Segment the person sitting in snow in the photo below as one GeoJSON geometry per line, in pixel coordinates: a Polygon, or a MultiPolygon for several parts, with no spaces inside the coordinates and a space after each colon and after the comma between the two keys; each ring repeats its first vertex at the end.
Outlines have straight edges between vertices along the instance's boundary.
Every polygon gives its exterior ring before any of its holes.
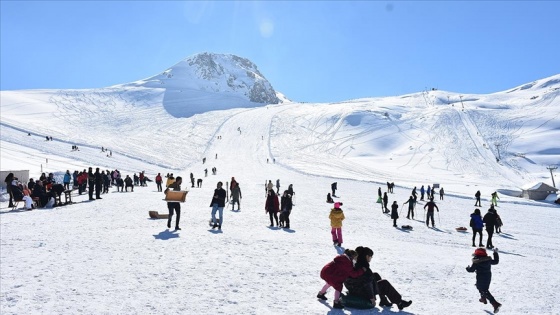
{"type": "Polygon", "coordinates": [[[374,253],[370,248],[359,246],[355,250],[358,254],[355,265],[355,269],[365,268],[364,274],[355,278],[347,278],[344,282],[344,284],[348,290],[349,295],[360,297],[364,298],[371,303],[371,307],[374,307],[376,302],[375,296],[377,293],[380,297],[380,301],[379,306],[385,307],[386,306],[390,307],[395,303],[400,310],[411,305],[412,301],[403,300],[401,295],[392,285],[389,281],[382,279],[380,275],[370,269],[370,263],[374,253]]]}
{"type": "Polygon", "coordinates": [[[333,287],[335,290],[333,308],[338,309],[344,308],[344,306],[340,300],[340,293],[343,288],[343,282],[349,277],[360,277],[365,271],[365,267],[358,269],[354,269],[353,265],[353,261],[358,255],[356,251],[348,249],[346,249],[343,254],[336,256],[333,261],[330,262],[323,267],[320,274],[321,277],[326,283],[318,293],[316,298],[323,300],[327,300],[325,294],[330,287],[333,287]]]}
{"type": "Polygon", "coordinates": [[[329,203],[334,203],[334,201],[331,196],[331,193],[329,193],[327,194],[327,198],[326,202],[329,203]]]}
{"type": "Polygon", "coordinates": [[[492,275],[490,266],[499,264],[498,248],[493,249],[493,259],[488,256],[486,250],[483,248],[477,248],[473,254],[472,265],[465,268],[469,273],[476,272],[476,286],[481,296],[479,300],[480,302],[486,304],[488,300],[494,308],[494,313],[497,313],[502,305],[496,301],[492,294],[489,291],[492,275]]]}

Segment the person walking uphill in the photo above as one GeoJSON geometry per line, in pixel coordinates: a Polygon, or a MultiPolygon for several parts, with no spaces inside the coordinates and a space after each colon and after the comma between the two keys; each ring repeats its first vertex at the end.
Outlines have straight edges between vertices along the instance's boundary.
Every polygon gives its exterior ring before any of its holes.
{"type": "MultiPolygon", "coordinates": [[[[179,202],[168,202],[168,207],[169,213],[167,225],[168,228],[171,228],[171,223],[174,212],[176,213],[176,221],[175,230],[182,230],[179,226],[180,218],[181,207],[179,202]]],[[[166,190],[164,191],[165,195],[170,189],[174,191],[180,191],[181,189],[182,178],[179,175],[175,180],[174,182],[167,186],[166,190]]]]}
{"type": "Polygon", "coordinates": [[[343,254],[336,256],[333,261],[330,262],[323,267],[320,273],[321,277],[326,283],[318,293],[316,298],[323,300],[327,300],[325,295],[328,289],[332,286],[335,290],[333,308],[338,309],[344,308],[344,306],[339,299],[340,298],[340,294],[343,288],[343,283],[346,278],[351,277],[353,278],[361,276],[365,271],[365,267],[355,270],[353,266],[353,260],[358,256],[355,250],[346,249],[343,254]]]}
{"type": "Polygon", "coordinates": [[[269,189],[267,193],[267,198],[265,204],[265,213],[268,213],[270,218],[270,227],[274,227],[274,222],[275,220],[277,226],[279,225],[278,218],[279,207],[279,203],[278,196],[275,194],[273,189],[269,189]]]}
{"type": "Polygon", "coordinates": [[[492,294],[489,291],[492,275],[490,266],[499,264],[499,256],[497,247],[493,252],[493,259],[488,256],[486,250],[483,248],[477,248],[474,253],[471,266],[467,266],[466,269],[469,273],[476,272],[476,286],[481,296],[479,300],[480,302],[486,304],[488,300],[494,308],[494,313],[497,313],[500,309],[502,305],[496,301],[492,294]]]}
{"type": "Polygon", "coordinates": [[[334,207],[329,214],[329,218],[331,222],[331,230],[333,245],[337,246],[341,246],[343,242],[342,229],[342,222],[345,218],[343,211],[340,207],[343,204],[339,202],[335,202],[334,207]]]}
{"type": "Polygon", "coordinates": [[[473,231],[472,242],[472,246],[475,247],[475,242],[477,232],[479,235],[479,247],[483,247],[482,238],[483,240],[482,230],[484,225],[480,210],[478,208],[474,210],[474,211],[470,216],[471,218],[470,225],[473,231]]]}
{"type": "Polygon", "coordinates": [[[212,211],[211,216],[212,214],[213,229],[217,227],[220,231],[223,223],[223,209],[225,206],[226,195],[226,191],[222,188],[223,184],[221,181],[217,183],[217,187],[214,191],[214,194],[211,202],[210,207],[212,207],[212,211]],[[216,212],[219,211],[219,224],[216,220],[216,212]]]}
{"type": "Polygon", "coordinates": [[[437,210],[439,213],[439,209],[431,197],[429,202],[425,204],[424,209],[429,208],[427,209],[426,220],[426,224],[429,228],[429,221],[431,218],[432,226],[433,227],[435,226],[434,221],[434,209],[438,209],[437,210]]]}

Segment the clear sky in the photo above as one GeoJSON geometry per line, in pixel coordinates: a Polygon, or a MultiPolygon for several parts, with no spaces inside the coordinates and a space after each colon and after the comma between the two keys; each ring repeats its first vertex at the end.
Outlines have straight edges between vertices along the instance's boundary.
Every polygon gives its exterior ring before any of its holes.
{"type": "Polygon", "coordinates": [[[183,59],[200,52],[229,53],[250,59],[275,88],[292,100],[310,102],[332,102],[364,97],[399,95],[435,88],[462,93],[492,93],[560,73],[560,2],[554,1],[425,1],[307,1],[281,1],[257,2],[235,1],[210,2],[148,1],[1,1],[0,90],[36,89],[98,88],[138,80],[160,73],[183,59]]]}

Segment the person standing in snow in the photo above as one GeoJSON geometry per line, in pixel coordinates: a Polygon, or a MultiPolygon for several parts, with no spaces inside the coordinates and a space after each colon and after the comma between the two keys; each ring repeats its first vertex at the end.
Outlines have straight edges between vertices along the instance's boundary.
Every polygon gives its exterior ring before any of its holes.
{"type": "Polygon", "coordinates": [[[212,214],[213,229],[217,227],[220,231],[223,223],[223,210],[225,206],[226,198],[226,191],[222,188],[223,184],[221,181],[217,183],[217,187],[214,191],[214,194],[210,206],[212,209],[211,216],[212,214]],[[216,212],[219,212],[219,224],[216,220],[216,212]]]}
{"type": "Polygon", "coordinates": [[[333,261],[330,262],[322,268],[320,275],[321,277],[326,283],[318,293],[316,298],[323,300],[327,300],[325,295],[328,289],[332,286],[335,290],[333,308],[338,309],[344,308],[344,306],[340,300],[340,294],[343,288],[343,283],[346,278],[351,277],[355,278],[361,276],[365,271],[365,267],[355,270],[353,266],[353,260],[357,257],[357,253],[354,250],[346,249],[343,254],[336,256],[333,261]]]}
{"type": "Polygon", "coordinates": [[[433,227],[435,227],[434,220],[434,209],[438,209],[437,210],[439,213],[439,209],[433,200],[433,198],[431,198],[430,201],[425,204],[424,209],[429,208],[427,209],[426,218],[426,224],[429,228],[429,222],[431,218],[432,226],[433,227]]]}
{"type": "Polygon", "coordinates": [[[389,213],[389,210],[387,206],[388,204],[388,196],[386,191],[383,196],[383,206],[384,210],[383,213],[389,213]]]}
{"type": "Polygon", "coordinates": [[[427,192],[426,190],[428,200],[431,198],[432,194],[432,190],[430,185],[427,186],[427,192]]]}
{"type": "Polygon", "coordinates": [[[270,223],[271,221],[270,227],[274,227],[274,222],[275,220],[277,226],[279,225],[277,212],[278,214],[279,210],[279,205],[278,196],[274,193],[273,189],[269,189],[265,204],[265,213],[268,213],[270,218],[270,223]]]}
{"type": "Polygon", "coordinates": [[[12,192],[11,185],[12,187],[12,182],[14,179],[14,175],[13,173],[9,173],[6,177],[4,181],[6,185],[6,190],[9,196],[9,206],[10,208],[14,207],[13,200],[12,192]]]}
{"type": "Polygon", "coordinates": [[[70,189],[69,186],[71,179],[71,175],[69,170],[68,169],[64,175],[63,180],[63,185],[65,190],[69,190],[70,189]]]}
{"type": "MultiPolygon", "coordinates": [[[[168,228],[171,228],[171,223],[174,212],[176,213],[176,221],[175,230],[182,230],[179,226],[180,219],[181,209],[180,203],[178,202],[173,201],[173,202],[167,202],[169,213],[167,225],[168,228]]],[[[174,182],[167,186],[166,191],[165,189],[164,193],[167,194],[169,190],[178,191],[182,190],[181,189],[182,178],[181,176],[177,176],[177,177],[174,181],[174,182]]],[[[131,178],[128,175],[127,176],[127,178],[131,178]]]]}
{"type": "Polygon", "coordinates": [[[413,197],[414,196],[410,196],[408,201],[403,204],[408,204],[408,208],[407,219],[410,219],[411,215],[413,220],[414,218],[414,209],[416,202],[413,197]]]}
{"type": "Polygon", "coordinates": [[[476,208],[474,211],[470,216],[471,218],[470,225],[473,231],[472,242],[472,247],[476,247],[475,242],[477,232],[480,236],[479,237],[479,247],[483,247],[482,239],[483,239],[482,231],[484,224],[481,215],[480,209],[476,208]]]}
{"type": "Polygon", "coordinates": [[[331,184],[332,196],[332,197],[336,197],[336,193],[335,195],[337,188],[337,182],[335,182],[331,184]]]}
{"type": "Polygon", "coordinates": [[[412,191],[411,194],[412,195],[415,202],[416,202],[418,198],[416,190],[416,186],[415,186],[412,191]]]}
{"type": "Polygon", "coordinates": [[[492,294],[489,291],[492,275],[490,266],[499,264],[499,256],[497,247],[493,252],[493,259],[488,256],[486,250],[483,248],[477,248],[474,253],[471,266],[467,266],[466,269],[469,273],[476,272],[476,286],[481,296],[479,300],[480,302],[486,304],[488,300],[494,308],[494,313],[497,313],[500,309],[502,305],[496,301],[492,294]]]}
{"type": "Polygon", "coordinates": [[[475,206],[479,206],[480,208],[481,204],[481,194],[479,189],[475,194],[476,202],[475,201],[475,206]]]}
{"type": "Polygon", "coordinates": [[[95,177],[95,191],[96,199],[102,199],[100,195],[103,187],[103,177],[101,173],[99,168],[96,168],[95,177]]]}
{"type": "Polygon", "coordinates": [[[497,201],[497,200],[501,199],[498,196],[497,192],[496,191],[491,194],[491,202],[493,206],[498,206],[497,201]]]}
{"type": "Polygon", "coordinates": [[[444,198],[444,190],[442,186],[439,191],[440,200],[443,200],[444,198]]]}
{"type": "Polygon", "coordinates": [[[288,190],[285,190],[281,198],[280,207],[281,212],[280,215],[280,219],[281,227],[283,227],[289,229],[290,227],[290,221],[289,216],[290,216],[293,204],[292,203],[292,197],[288,192],[288,190]]]}
{"type": "Polygon", "coordinates": [[[422,201],[424,200],[425,190],[424,185],[422,185],[420,189],[421,198],[419,199],[422,201]]]}
{"type": "Polygon", "coordinates": [[[162,192],[162,177],[160,173],[159,172],[155,179],[157,188],[158,190],[158,192],[162,192]]]}
{"type": "Polygon", "coordinates": [[[89,200],[91,201],[95,200],[93,197],[93,195],[95,187],[95,175],[94,175],[92,167],[89,167],[87,175],[88,177],[88,188],[89,200]]]}
{"type": "Polygon", "coordinates": [[[397,219],[399,218],[398,211],[398,207],[397,201],[394,201],[392,205],[391,212],[391,219],[393,219],[393,227],[397,227],[397,219]]]}
{"type": "Polygon", "coordinates": [[[239,186],[238,182],[235,181],[232,189],[231,190],[231,195],[232,211],[234,211],[235,206],[236,202],[238,206],[238,212],[240,209],[240,200],[242,197],[241,191],[239,186]]]}
{"type": "Polygon", "coordinates": [[[277,190],[276,192],[278,196],[279,194],[280,184],[280,180],[278,179],[276,181],[276,185],[277,190]]]}
{"type": "Polygon", "coordinates": [[[497,216],[493,205],[492,204],[483,218],[483,221],[485,224],[486,231],[488,235],[487,244],[487,248],[492,250],[493,246],[492,239],[496,223],[497,216]]]}
{"type": "Polygon", "coordinates": [[[342,203],[338,202],[334,202],[334,207],[329,214],[329,218],[331,222],[331,236],[332,234],[333,245],[337,246],[341,246],[343,242],[342,229],[342,222],[345,218],[343,211],[340,207],[341,207],[342,203]]]}

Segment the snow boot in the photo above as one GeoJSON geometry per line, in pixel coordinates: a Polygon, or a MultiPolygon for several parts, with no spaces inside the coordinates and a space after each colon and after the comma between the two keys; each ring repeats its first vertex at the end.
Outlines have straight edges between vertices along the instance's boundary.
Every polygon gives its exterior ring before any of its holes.
{"type": "Polygon", "coordinates": [[[499,303],[498,302],[494,302],[495,303],[492,303],[493,308],[494,306],[494,313],[498,313],[502,305],[499,303]]]}
{"type": "Polygon", "coordinates": [[[336,309],[343,309],[344,307],[345,306],[341,303],[343,302],[337,301],[336,300],[333,304],[333,308],[336,309]]]}
{"type": "Polygon", "coordinates": [[[482,304],[487,304],[487,299],[485,297],[481,297],[479,300],[479,302],[484,303],[482,304]]]}
{"type": "Polygon", "coordinates": [[[399,309],[400,310],[401,310],[411,305],[412,303],[412,301],[407,301],[403,300],[397,304],[397,305],[399,309]]]}
{"type": "Polygon", "coordinates": [[[391,307],[392,305],[392,303],[388,301],[386,297],[385,296],[381,296],[379,306],[384,307],[391,307]]]}
{"type": "Polygon", "coordinates": [[[320,293],[317,294],[317,298],[323,300],[327,300],[327,296],[326,298],[325,293],[318,292],[320,293]]]}

